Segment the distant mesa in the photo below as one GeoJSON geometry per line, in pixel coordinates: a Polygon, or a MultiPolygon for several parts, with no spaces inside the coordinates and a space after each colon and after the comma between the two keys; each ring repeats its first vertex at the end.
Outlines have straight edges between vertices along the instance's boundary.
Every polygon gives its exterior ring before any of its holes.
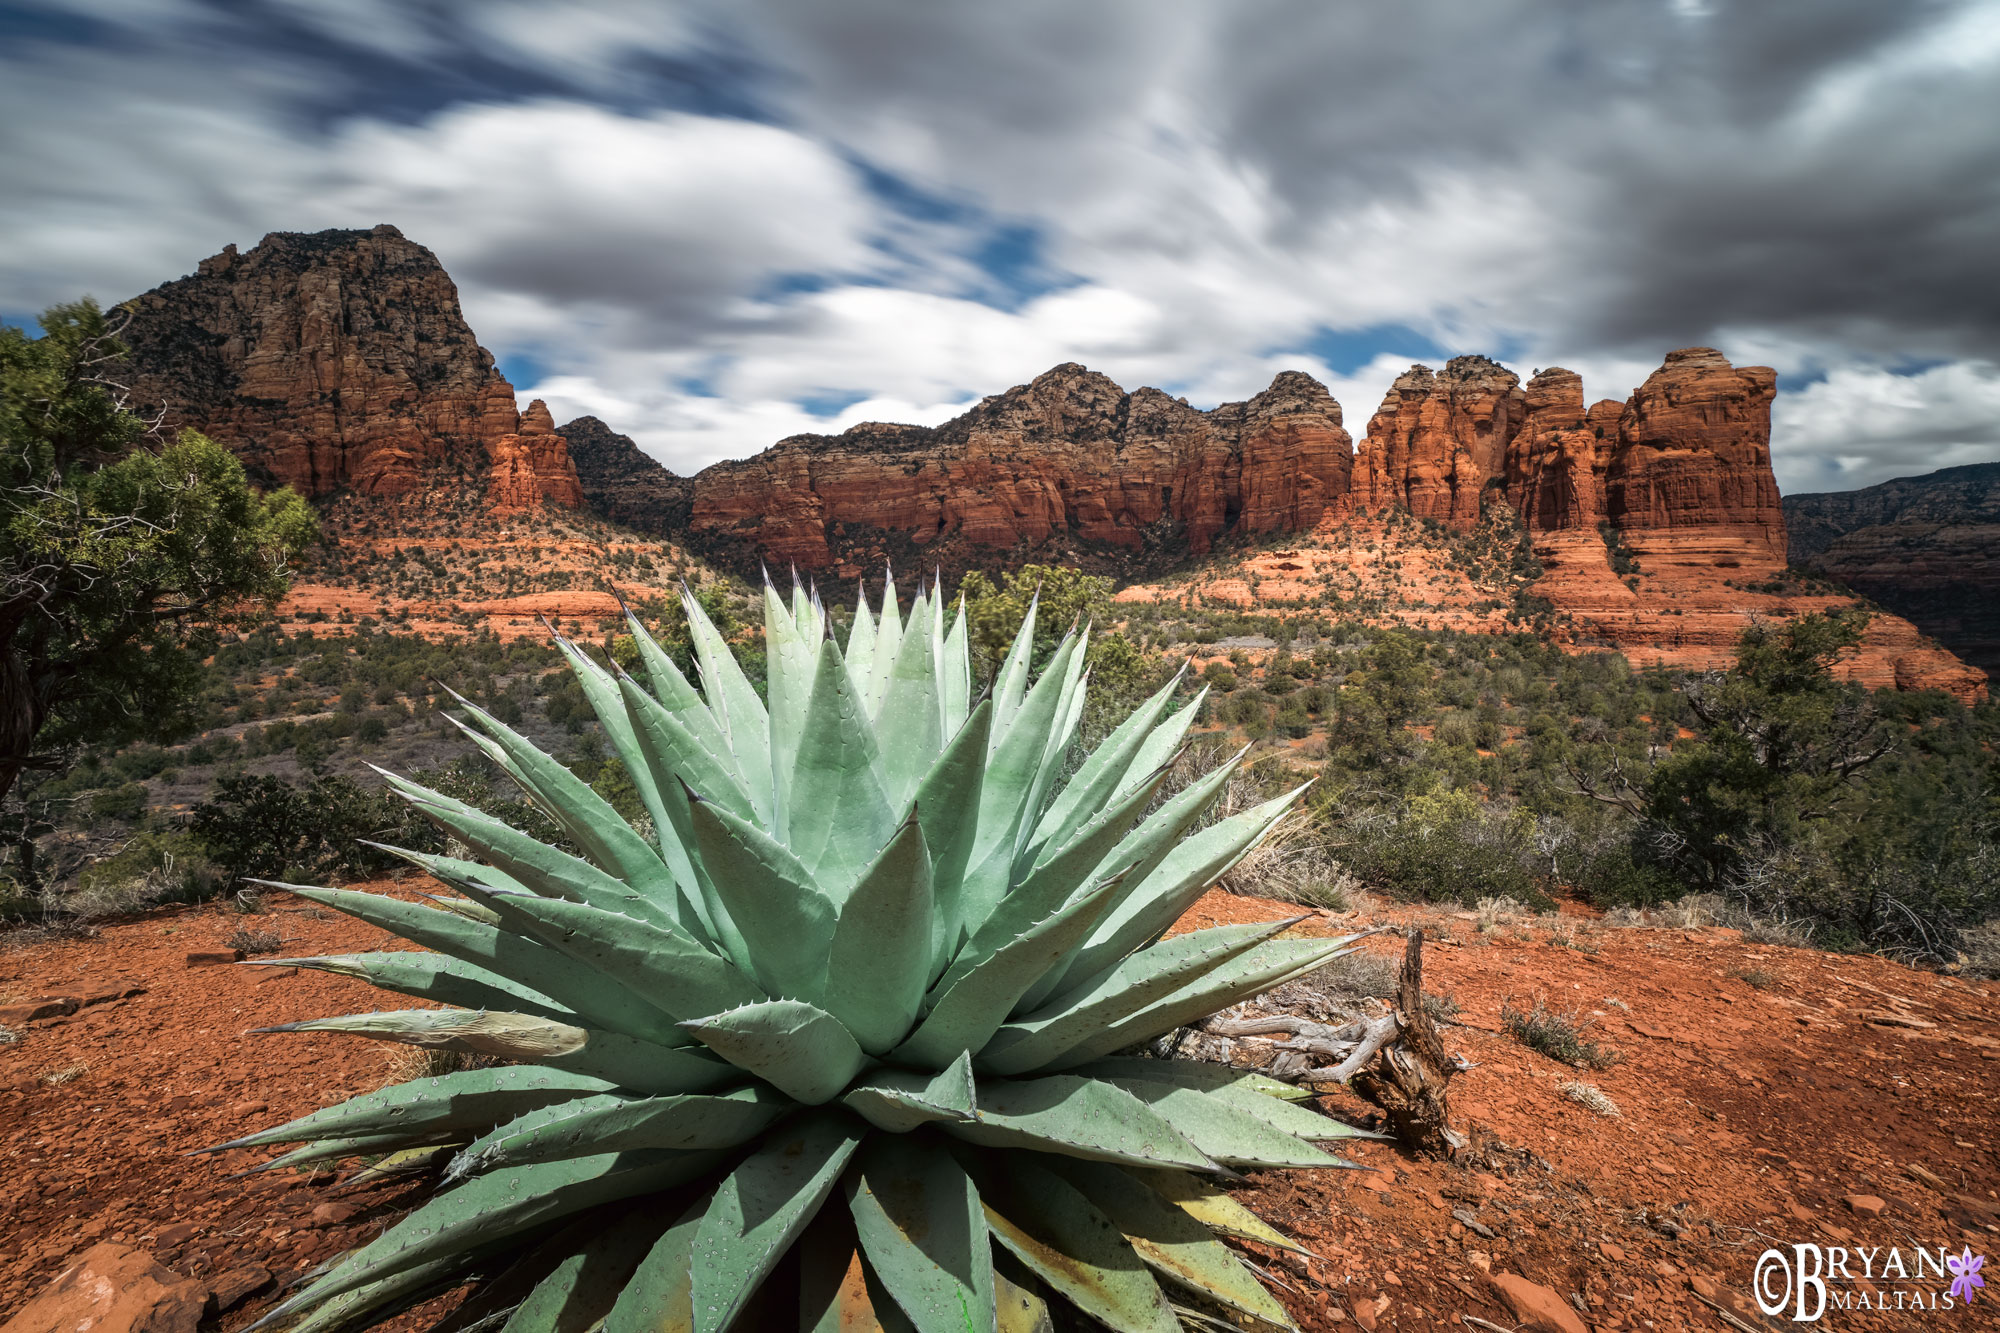
{"type": "MultiPolygon", "coordinates": [[[[1749,606],[1740,590],[1784,578],[1788,518],[1772,473],[1769,443],[1774,371],[1733,365],[1713,348],[1678,349],[1628,398],[1587,404],[1580,377],[1560,367],[1540,371],[1527,383],[1488,357],[1464,356],[1398,377],[1355,444],[1338,403],[1312,376],[1287,370],[1253,398],[1201,411],[1155,388],[1126,389],[1080,364],[1062,364],[936,427],[866,422],[837,435],[802,434],[682,479],[594,416],[556,426],[540,401],[519,413],[513,390],[464,322],[455,287],[432,253],[387,225],[365,230],[273,234],[242,255],[233,246],[134,302],[135,398],[230,445],[257,476],[318,496],[398,497],[443,486],[475,490],[488,511],[581,508],[749,573],[761,564],[853,577],[889,561],[958,571],[1033,560],[1065,562],[1126,578],[1161,573],[1230,541],[1318,530],[1359,515],[1395,510],[1462,532],[1503,504],[1518,516],[1545,571],[1535,590],[1606,642],[1673,653],[1678,661],[1725,660],[1749,606]],[[1713,614],[1698,622],[1677,618],[1703,597],[1713,614]]],[[[1886,618],[1871,639],[1869,679],[1975,693],[1980,675],[1886,618]]],[[[1888,555],[1837,555],[1863,544],[1825,506],[1792,508],[1794,531],[1812,531],[1816,558],[1889,588],[1888,555]]],[[[2000,625],[1977,630],[2000,644],[2000,625]]]]}

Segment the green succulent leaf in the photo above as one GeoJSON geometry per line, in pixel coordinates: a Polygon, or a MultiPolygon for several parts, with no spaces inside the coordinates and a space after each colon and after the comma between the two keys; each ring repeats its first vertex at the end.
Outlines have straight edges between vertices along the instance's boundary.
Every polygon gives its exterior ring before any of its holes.
{"type": "Polygon", "coordinates": [[[978,1086],[975,1121],[943,1123],[946,1132],[968,1142],[991,1147],[1016,1148],[1144,1166],[1173,1166],[1203,1170],[1216,1170],[1216,1162],[1174,1124],[1144,1105],[1144,1099],[1105,1081],[1065,1075],[1026,1080],[981,1079],[978,1086]]]}
{"type": "Polygon", "coordinates": [[[952,1155],[933,1142],[901,1136],[873,1135],[844,1178],[847,1200],[868,1265],[919,1333],[997,1333],[991,1245],[977,1187],[952,1155]]]}
{"type": "Polygon", "coordinates": [[[841,906],[825,954],[825,1005],[851,1033],[865,1051],[880,1056],[908,1034],[925,998],[932,972],[933,869],[921,825],[914,817],[908,819],[854,884],[841,906]]]}
{"type": "Polygon", "coordinates": [[[850,1087],[841,1102],[880,1129],[893,1133],[905,1133],[923,1124],[940,1121],[973,1122],[976,1118],[975,1088],[970,1053],[962,1053],[955,1063],[936,1074],[886,1067],[875,1069],[850,1087]]]}
{"type": "Polygon", "coordinates": [[[689,1248],[695,1333],[715,1333],[729,1326],[755,1289],[828,1197],[862,1138],[865,1129],[846,1115],[825,1112],[790,1121],[722,1180],[696,1228],[689,1248]]]}
{"type": "Polygon", "coordinates": [[[821,643],[806,727],[801,739],[792,782],[789,821],[783,841],[838,901],[893,827],[894,817],[878,773],[878,749],[873,727],[835,644],[830,639],[821,643]]]}
{"type": "Polygon", "coordinates": [[[815,1006],[796,1000],[772,1000],[745,1006],[684,1023],[683,1027],[731,1064],[766,1081],[804,1105],[817,1105],[838,1096],[867,1061],[866,1054],[836,1018],[815,1006]]]}
{"type": "Polygon", "coordinates": [[[358,979],[382,989],[443,1004],[467,1008],[497,1008],[533,1013],[567,1022],[577,1021],[575,1012],[499,974],[455,958],[419,952],[380,952],[300,958],[246,960],[241,966],[297,967],[358,979]]]}
{"type": "Polygon", "coordinates": [[[1290,1330],[1296,1327],[1285,1310],[1227,1248],[1217,1241],[1207,1228],[1168,1202],[1124,1169],[1100,1163],[1080,1163],[1062,1173],[1124,1236],[1140,1259],[1158,1275],[1271,1326],[1290,1330]]]}
{"type": "Polygon", "coordinates": [[[754,1085],[723,1093],[637,1098],[610,1093],[576,1098],[535,1109],[498,1126],[466,1148],[447,1170],[447,1181],[500,1168],[576,1156],[647,1149],[695,1150],[729,1148],[750,1140],[795,1107],[795,1103],[770,1088],[754,1085]]]}
{"type": "Polygon", "coordinates": [[[997,1202],[991,1193],[986,1196],[987,1221],[992,1235],[1040,1279],[1087,1314],[1121,1333],[1179,1333],[1180,1325],[1164,1295],[1139,1256],[1108,1219],[1056,1171],[1047,1169],[1022,1154],[1008,1159],[1008,1186],[997,1202]]]}

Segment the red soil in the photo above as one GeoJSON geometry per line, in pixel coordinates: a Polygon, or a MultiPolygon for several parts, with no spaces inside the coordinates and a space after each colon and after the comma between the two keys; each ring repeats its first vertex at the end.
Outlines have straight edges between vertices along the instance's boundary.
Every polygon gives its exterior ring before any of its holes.
{"type": "MultiPolygon", "coordinates": [[[[1599,950],[1590,954],[1556,944],[1546,919],[1479,932],[1465,914],[1423,918],[1456,941],[1426,945],[1426,989],[1455,996],[1463,1011],[1445,1043],[1479,1066],[1453,1084],[1455,1120],[1475,1138],[1464,1164],[1417,1161],[1382,1143],[1349,1154],[1372,1170],[1259,1174],[1241,1191],[1246,1204],[1320,1255],[1300,1271],[1264,1255],[1304,1329],[1458,1329],[1461,1312],[1515,1328],[1481,1274],[1513,1272],[1586,1305],[1591,1329],[1719,1328],[1689,1280],[1719,1283],[1719,1300],[1747,1292],[1758,1253],[1778,1242],[1989,1250],[2000,1227],[1999,1002],[1991,987],[1909,970],[1887,961],[1748,944],[1731,930],[1607,929],[1573,908],[1559,925],[1599,950]],[[1575,1071],[1527,1050],[1501,1031],[1501,1004],[1535,1000],[1597,1016],[1592,1035],[1624,1056],[1608,1071],[1575,1071]],[[1559,1093],[1571,1078],[1596,1084],[1624,1113],[1603,1119],[1559,1093]],[[1843,1200],[1860,1193],[1886,1201],[1881,1216],[1854,1214],[1843,1200]],[[1496,1234],[1472,1233],[1455,1210],[1496,1234]]],[[[93,939],[45,942],[0,953],[0,1004],[143,987],[145,993],[24,1025],[0,1062],[0,1319],[13,1312],[92,1243],[122,1239],[196,1279],[254,1263],[286,1278],[379,1231],[411,1197],[391,1188],[331,1194],[332,1174],[228,1177],[270,1154],[179,1155],[392,1081],[397,1049],[334,1036],[248,1036],[249,1028],[376,1006],[377,991],[316,973],[185,965],[189,952],[218,949],[238,926],[281,931],[288,954],[361,950],[385,944],[381,931],[282,900],[272,914],[245,918],[218,907],[160,913],[110,926],[93,939]]],[[[1299,908],[1212,892],[1183,919],[1185,928],[1295,914],[1299,908]]],[[[1910,1315],[1838,1314],[1837,1328],[1903,1328],[1910,1315]]],[[[1329,935],[1361,924],[1360,917],[1315,917],[1299,929],[1329,935]]],[[[1322,1105],[1349,1119],[1367,1109],[1342,1093],[1322,1105]]],[[[223,1321],[233,1329],[271,1297],[266,1290],[223,1321]]],[[[1390,955],[1400,944],[1390,935],[1368,945],[1390,955]]]]}

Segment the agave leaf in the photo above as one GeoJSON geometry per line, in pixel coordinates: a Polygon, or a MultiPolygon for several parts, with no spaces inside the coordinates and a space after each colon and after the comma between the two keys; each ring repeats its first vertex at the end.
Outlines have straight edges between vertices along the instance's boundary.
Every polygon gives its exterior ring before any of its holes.
{"type": "MultiPolygon", "coordinates": [[[[806,868],[791,852],[761,828],[704,800],[691,802],[693,833],[716,898],[739,934],[756,977],[768,994],[787,994],[823,1004],[828,975],[828,940],[834,933],[837,909],[806,868]]],[[[696,1012],[712,1012],[727,1005],[718,1005],[696,1012]]]]}
{"type": "Polygon", "coordinates": [[[613,1094],[579,1097],[532,1110],[495,1128],[465,1149],[449,1168],[448,1181],[499,1168],[558,1158],[644,1149],[698,1150],[733,1147],[756,1136],[795,1105],[787,1098],[758,1084],[727,1092],[636,1099],[613,1094]]]}
{"type": "Polygon", "coordinates": [[[617,1297],[604,1322],[603,1333],[693,1333],[691,1247],[708,1200],[706,1196],[683,1212],[657,1239],[617,1297]]]}
{"type": "Polygon", "coordinates": [[[738,1008],[682,1024],[699,1040],[739,1068],[763,1079],[803,1104],[818,1105],[840,1094],[866,1061],[865,1053],[836,1018],[815,1006],[796,1000],[771,1000],[738,1008]]]}
{"type": "Polygon", "coordinates": [[[981,1079],[978,1084],[975,1122],[946,1121],[942,1127],[952,1136],[987,1147],[1016,1148],[1144,1166],[1176,1166],[1213,1171],[1215,1162],[1163,1117],[1148,1110],[1142,1099],[1108,1082],[1066,1075],[1024,1080],[981,1079]]]}
{"type": "Polygon", "coordinates": [[[680,883],[690,882],[686,855],[675,839],[659,787],[614,677],[575,645],[557,633],[553,640],[567,661],[615,752],[622,759],[645,809],[652,820],[662,859],[680,883]]]}
{"type": "Polygon", "coordinates": [[[925,1123],[948,1120],[972,1123],[976,1118],[975,1092],[970,1053],[962,1053],[956,1062],[936,1074],[882,1066],[851,1086],[841,1098],[842,1104],[859,1114],[876,1127],[892,1133],[905,1133],[925,1123]]]}
{"type": "Polygon", "coordinates": [[[646,842],[611,805],[568,769],[489,713],[454,693],[458,703],[485,736],[481,737],[456,718],[449,718],[477,741],[515,779],[599,869],[625,883],[647,900],[669,905],[675,901],[675,880],[654,846],[646,842]]]}
{"type": "Polygon", "coordinates": [[[1103,809],[1125,788],[1120,785],[1129,774],[1135,777],[1134,787],[1152,770],[1164,766],[1164,757],[1148,770],[1133,772],[1132,761],[1171,702],[1185,674],[1185,667],[1111,732],[1088,757],[1050,805],[1034,832],[1035,844],[1061,846],[1097,812],[1103,809]]]}
{"type": "Polygon", "coordinates": [[[1300,918],[1276,922],[1218,927],[1165,940],[1132,956],[1096,985],[1064,996],[1047,1007],[1000,1028],[979,1055],[982,1070],[1013,1076],[1033,1071],[1091,1035],[1129,1017],[1182,988],[1185,984],[1274,936],[1300,918]]]}
{"type": "Polygon", "coordinates": [[[862,706],[870,720],[879,715],[902,647],[903,631],[900,609],[891,572],[886,572],[881,610],[876,623],[876,635],[873,654],[865,678],[857,678],[862,706]]]}
{"type": "Polygon", "coordinates": [[[497,973],[563,1004],[585,1019],[584,1025],[631,1034],[655,1029],[663,1013],[639,995],[622,987],[607,985],[601,973],[536,940],[443,911],[379,895],[258,880],[253,882],[284,890],[392,932],[412,942],[497,973]]]}
{"type": "Polygon", "coordinates": [[[620,676],[617,685],[654,778],[662,794],[680,783],[693,788],[706,799],[720,804],[744,818],[768,822],[756,805],[751,789],[735,775],[727,752],[719,754],[707,748],[682,719],[650,696],[630,676],[620,676]]]}
{"type": "Polygon", "coordinates": [[[792,807],[784,841],[836,900],[882,844],[894,822],[878,778],[876,737],[833,640],[821,644],[806,730],[802,737],[792,785],[792,807]]]}
{"type": "Polygon", "coordinates": [[[767,822],[772,818],[772,780],[770,747],[770,726],[767,711],[732,652],[690,590],[682,586],[682,603],[710,711],[716,716],[735,761],[735,768],[760,818],[767,822]]]}
{"type": "Polygon", "coordinates": [[[432,1198],[369,1244],[349,1253],[327,1274],[273,1309],[265,1318],[275,1323],[322,1301],[440,1257],[455,1256],[597,1205],[660,1190],[695,1178],[713,1167],[718,1157],[712,1153],[604,1155],[544,1163],[473,1178],[432,1198]]]}
{"type": "Polygon", "coordinates": [[[405,1010],[322,1018],[252,1030],[263,1033],[313,1031],[336,1032],[459,1052],[533,1061],[580,1075],[601,1078],[635,1092],[665,1094],[707,1090],[729,1080],[734,1073],[729,1065],[695,1049],[665,1047],[619,1034],[571,1026],[528,1015],[464,1010],[405,1010]]]}
{"type": "Polygon", "coordinates": [[[417,1147],[448,1145],[454,1150],[466,1141],[464,1132],[411,1133],[407,1130],[324,1139],[281,1155],[238,1174],[247,1175],[300,1166],[315,1162],[336,1160],[347,1157],[365,1157],[417,1147]]]}
{"type": "Polygon", "coordinates": [[[726,959],[720,958],[678,931],[571,902],[508,893],[494,895],[505,911],[518,912],[549,945],[600,972],[603,977],[648,998],[659,1009],[677,1020],[765,999],[765,991],[726,959]]]}
{"type": "Polygon", "coordinates": [[[882,706],[876,712],[883,788],[891,809],[902,809],[940,754],[945,740],[938,696],[932,614],[921,596],[912,611],[910,625],[890,674],[882,706]]]}
{"type": "Polygon", "coordinates": [[[1087,692],[1087,653],[1089,630],[1087,626],[1072,631],[1077,644],[1063,671],[1054,724],[1049,731],[1030,791],[1029,800],[1015,834],[1015,852],[1017,864],[1028,853],[1033,834],[1053,794],[1055,783],[1064,768],[1080,722],[1087,692]]]}
{"type": "Polygon", "coordinates": [[[1016,714],[1020,711],[1026,694],[1031,663],[1039,601],[1039,586],[1032,596],[1022,625],[1015,636],[997,674],[994,689],[996,735],[1005,735],[1016,714]]]}
{"type": "Polygon", "coordinates": [[[877,631],[875,619],[869,607],[864,581],[860,588],[845,655],[846,663],[856,682],[857,689],[861,689],[874,660],[877,631]]]}
{"type": "Polygon", "coordinates": [[[850,890],[833,927],[830,951],[821,942],[823,934],[808,942],[820,946],[825,974],[825,1007],[839,1019],[865,1051],[879,1056],[909,1034],[924,999],[932,974],[933,879],[931,863],[920,822],[910,817],[850,890]]]}
{"type": "Polygon", "coordinates": [[[465,1129],[482,1130],[550,1104],[609,1091],[616,1085],[604,1080],[532,1064],[461,1071],[400,1083],[352,1098],[290,1122],[202,1150],[213,1152],[287,1142],[383,1133],[424,1133],[465,1129]]]}
{"type": "Polygon", "coordinates": [[[1150,784],[1143,784],[1100,813],[1067,846],[1052,851],[1045,860],[1031,868],[981,920],[971,916],[977,904],[969,904],[966,925],[971,935],[943,976],[946,985],[973,968],[1033,923],[1059,908],[1093,874],[1150,801],[1166,771],[1158,771],[1150,784]]]}
{"type": "Polygon", "coordinates": [[[764,584],[767,673],[767,697],[773,789],[772,827],[783,828],[788,824],[789,789],[800,740],[805,726],[819,639],[819,635],[807,635],[796,612],[803,610],[803,597],[795,595],[793,611],[787,610],[769,581],[764,584]]]}
{"type": "Polygon", "coordinates": [[[1119,1229],[1145,1264],[1167,1280],[1210,1297],[1235,1310],[1281,1329],[1297,1329],[1287,1312],[1219,1241],[1201,1224],[1166,1201],[1124,1169],[1100,1163],[1080,1163],[1065,1169],[1063,1176],[1119,1229]]]}
{"type": "Polygon", "coordinates": [[[641,920],[673,925],[672,900],[654,902],[591,864],[487,816],[471,817],[425,799],[416,799],[411,802],[418,811],[468,845],[495,868],[540,896],[584,903],[601,910],[619,912],[641,920]]]}
{"type": "Polygon", "coordinates": [[[1241,1088],[1266,1097],[1289,1101],[1311,1100],[1315,1095],[1310,1088],[1287,1083],[1256,1072],[1199,1060],[1157,1059],[1146,1057],[1108,1057],[1075,1067],[1072,1072],[1103,1078],[1145,1078],[1213,1092],[1228,1088],[1241,1088]]]}
{"type": "Polygon", "coordinates": [[[1198,715],[1209,689],[1205,684],[1197,692],[1192,700],[1153,729],[1130,762],[1117,790],[1121,791],[1178,752],[1187,732],[1198,715]]]}
{"type": "Polygon", "coordinates": [[[1314,1257],[1314,1253],[1258,1218],[1225,1190],[1209,1179],[1178,1170],[1139,1170],[1130,1173],[1167,1201],[1207,1228],[1220,1234],[1314,1257]]]}
{"type": "Polygon", "coordinates": [[[1361,1130],[1297,1104],[1312,1095],[1310,1091],[1255,1073],[1197,1061],[1130,1059],[1099,1060],[1076,1071],[1122,1083],[1134,1079],[1196,1089],[1236,1109],[1245,1112],[1286,1133],[1308,1140],[1326,1140],[1346,1138],[1385,1139],[1389,1136],[1361,1130]]]}
{"type": "Polygon", "coordinates": [[[575,1012],[501,975],[454,958],[419,952],[379,952],[375,953],[300,958],[247,960],[241,966],[271,966],[303,968],[359,979],[385,990],[464,1008],[496,1008],[532,1013],[566,1022],[577,1019],[575,1012]]]}
{"type": "Polygon", "coordinates": [[[919,1333],[997,1333],[991,1248],[978,1189],[951,1155],[938,1146],[918,1139],[874,1135],[845,1177],[846,1198],[867,1263],[919,1333]]]}
{"type": "Polygon", "coordinates": [[[968,865],[970,869],[960,893],[962,915],[969,922],[986,920],[1010,884],[1022,826],[1030,821],[1029,805],[1040,772],[1043,755],[1063,704],[1062,683],[1077,649],[1077,637],[1071,634],[1058,648],[1054,658],[1010,720],[996,701],[990,754],[981,787],[978,830],[968,865]]]}
{"type": "Polygon", "coordinates": [[[983,780],[993,706],[987,699],[975,708],[918,786],[912,808],[923,828],[926,844],[932,858],[934,903],[932,938],[933,977],[942,970],[960,941],[963,918],[961,892],[967,865],[978,830],[979,791],[983,780]]]}
{"type": "Polygon", "coordinates": [[[795,1120],[734,1169],[718,1186],[692,1237],[689,1262],[693,1277],[691,1295],[696,1333],[714,1333],[729,1326],[757,1287],[830,1194],[865,1131],[846,1115],[824,1113],[795,1120]]]}
{"type": "Polygon", "coordinates": [[[646,670],[648,688],[651,695],[677,717],[707,751],[733,759],[720,723],[671,656],[628,608],[626,619],[646,670]]]}
{"type": "Polygon", "coordinates": [[[1092,1317],[1123,1333],[1179,1333],[1180,1325],[1157,1284],[1135,1252],[1101,1212],[1055,1172],[1043,1168],[1025,1154],[1011,1154],[1007,1162],[1008,1186],[999,1202],[986,1197],[987,1220],[991,1234],[1041,1280],[1092,1317]]]}
{"type": "Polygon", "coordinates": [[[1267,1120],[1238,1109],[1210,1093],[1139,1079],[1125,1079],[1114,1084],[1138,1098],[1212,1159],[1239,1168],[1302,1167],[1336,1167],[1353,1165],[1271,1125],[1267,1120]]]}
{"type": "MultiPolygon", "coordinates": [[[[1161,827],[1149,830],[1159,841],[1151,850],[1163,852],[1149,874],[1143,862],[1126,879],[1127,886],[1142,874],[1144,879],[1128,891],[1066,968],[1065,985],[1092,984],[1096,978],[1169,928],[1185,911],[1284,817],[1302,788],[1225,819],[1178,843],[1161,827]]],[[[1147,837],[1149,829],[1142,827],[1134,838],[1147,837]]],[[[1126,854],[1123,845],[1113,855],[1126,854]]]]}
{"type": "Polygon", "coordinates": [[[972,702],[972,685],[964,600],[961,595],[950,631],[939,635],[938,673],[943,735],[954,735],[965,724],[972,702]]]}
{"type": "Polygon", "coordinates": [[[585,1333],[608,1314],[620,1292],[659,1237],[662,1222],[656,1218],[649,1223],[641,1210],[634,1209],[609,1219],[592,1219],[591,1234],[576,1238],[573,1249],[534,1288],[503,1325],[500,1333],[585,1333]]]}
{"type": "MultiPolygon", "coordinates": [[[[454,1254],[403,1270],[328,1299],[303,1318],[289,1324],[285,1333],[339,1333],[343,1330],[373,1327],[464,1282],[466,1266],[476,1256],[454,1254]]],[[[275,1310],[247,1327],[246,1332],[265,1328],[275,1320],[275,1310]]]]}
{"type": "Polygon", "coordinates": [[[893,1061],[932,1068],[943,1067],[964,1052],[980,1050],[1027,988],[1092,928],[1119,889],[1115,878],[1075,896],[1056,913],[1038,922],[949,985],[933,988],[928,1012],[913,1034],[890,1054],[893,1061]]]}
{"type": "Polygon", "coordinates": [[[1049,1067],[1068,1068],[1151,1039],[1307,972],[1354,948],[1345,937],[1337,940],[1270,940],[1208,972],[1167,997],[1085,1039],[1052,1061],[1049,1067]]]}

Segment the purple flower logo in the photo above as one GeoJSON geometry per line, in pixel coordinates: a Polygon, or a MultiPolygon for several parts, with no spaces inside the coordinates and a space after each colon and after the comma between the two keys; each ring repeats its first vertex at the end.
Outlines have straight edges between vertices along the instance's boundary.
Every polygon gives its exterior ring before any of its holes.
{"type": "Polygon", "coordinates": [[[1972,1301],[1974,1288],[1983,1289],[1985,1283],[1980,1273],[1984,1260],[1984,1255],[1974,1256],[1967,1246],[1961,1256],[1946,1256],[1947,1268],[1954,1277],[1947,1295],[1964,1300],[1968,1304],[1972,1301]]]}

